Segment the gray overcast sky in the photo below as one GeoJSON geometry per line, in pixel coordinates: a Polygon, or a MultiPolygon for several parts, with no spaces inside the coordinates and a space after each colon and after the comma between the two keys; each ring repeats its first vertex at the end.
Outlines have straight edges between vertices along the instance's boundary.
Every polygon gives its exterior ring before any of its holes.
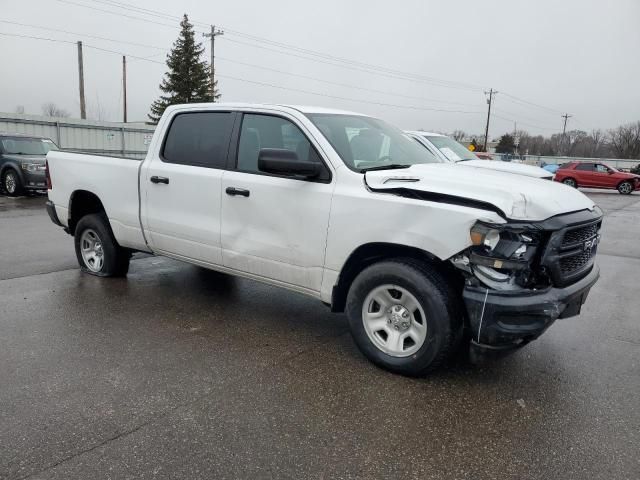
{"type": "MultiPolygon", "coordinates": [[[[320,1],[284,0],[254,1],[226,0],[209,1],[129,0],[127,11],[111,4],[113,0],[1,0],[0,32],[71,41],[83,40],[85,44],[162,62],[178,33],[178,21],[143,15],[130,9],[146,8],[176,16],[186,12],[192,21],[219,24],[227,32],[216,40],[216,64],[223,101],[269,102],[322,105],[358,111],[384,118],[404,128],[482,133],[487,109],[483,88],[499,89],[490,133],[495,136],[513,129],[513,120],[532,133],[550,134],[561,129],[561,112],[573,114],[568,128],[608,128],[640,119],[640,0],[536,0],[471,0],[431,1],[327,0],[320,1]],[[401,75],[375,73],[323,63],[305,53],[249,39],[245,34],[405,73],[401,75]],[[7,20],[159,47],[165,50],[113,42],[10,24],[7,20]],[[245,64],[260,66],[324,81],[320,81],[270,71],[245,64]],[[122,14],[145,18],[168,26],[127,18],[122,14]],[[275,85],[282,88],[247,83],[240,79],[275,85]],[[549,108],[542,108],[518,101],[508,95],[549,108]],[[338,97],[334,98],[306,93],[300,90],[338,97]],[[459,112],[439,112],[431,109],[455,110],[459,112]],[[95,9],[117,12],[115,16],[95,9]],[[421,81],[406,79],[409,74],[421,81]]],[[[0,35],[2,62],[0,78],[0,111],[11,112],[23,104],[27,113],[40,114],[42,104],[51,101],[79,117],[76,45],[0,35]]],[[[89,116],[96,117],[99,105],[105,120],[121,120],[121,56],[85,47],[85,82],[89,116]]],[[[128,65],[129,120],[144,120],[166,67],[162,64],[130,58],[128,65]]]]}

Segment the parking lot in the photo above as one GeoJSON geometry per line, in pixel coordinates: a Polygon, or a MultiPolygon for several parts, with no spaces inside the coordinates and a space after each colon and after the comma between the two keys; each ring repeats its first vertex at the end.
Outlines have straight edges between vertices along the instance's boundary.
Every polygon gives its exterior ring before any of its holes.
{"type": "Polygon", "coordinates": [[[127,279],[100,279],[79,273],[71,238],[47,219],[43,197],[0,200],[0,478],[94,479],[103,478],[489,478],[637,479],[640,475],[640,194],[588,191],[606,214],[598,257],[602,273],[579,317],[558,321],[544,336],[508,358],[480,367],[458,360],[425,379],[410,379],[382,371],[363,358],[351,340],[344,315],[333,314],[316,300],[247,280],[232,278],[171,260],[143,255],[136,256],[127,279]]]}

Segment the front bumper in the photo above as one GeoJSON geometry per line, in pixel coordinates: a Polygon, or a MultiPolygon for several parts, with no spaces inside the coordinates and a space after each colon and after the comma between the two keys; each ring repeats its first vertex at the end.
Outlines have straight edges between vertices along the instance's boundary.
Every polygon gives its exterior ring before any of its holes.
{"type": "Polygon", "coordinates": [[[502,355],[525,345],[538,337],[558,318],[568,318],[579,314],[591,288],[599,278],[599,268],[595,264],[589,274],[577,282],[563,288],[551,288],[541,291],[498,291],[480,287],[467,286],[462,293],[467,309],[472,340],[471,351],[472,358],[502,355]]]}

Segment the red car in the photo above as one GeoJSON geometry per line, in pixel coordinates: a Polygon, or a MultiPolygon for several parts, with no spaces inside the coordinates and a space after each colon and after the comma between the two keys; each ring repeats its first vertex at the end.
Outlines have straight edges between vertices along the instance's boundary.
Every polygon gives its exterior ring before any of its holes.
{"type": "Polygon", "coordinates": [[[630,194],[635,190],[640,190],[640,175],[623,172],[602,163],[584,162],[572,162],[562,165],[557,171],[554,180],[560,182],[572,187],[582,187],[612,189],[616,189],[622,194],[630,194]]]}

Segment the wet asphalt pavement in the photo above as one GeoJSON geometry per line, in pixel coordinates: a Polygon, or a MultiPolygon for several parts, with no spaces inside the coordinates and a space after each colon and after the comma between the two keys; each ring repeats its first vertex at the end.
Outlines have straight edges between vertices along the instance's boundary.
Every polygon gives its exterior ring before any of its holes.
{"type": "Polygon", "coordinates": [[[640,193],[627,196],[606,192],[588,192],[607,212],[598,257],[602,273],[579,317],[558,321],[539,340],[502,360],[478,368],[459,361],[424,379],[409,379],[377,369],[359,354],[348,333],[345,317],[304,296],[157,257],[135,258],[127,279],[99,279],[78,272],[71,238],[50,222],[43,209],[44,198],[0,199],[0,479],[234,478],[302,478],[640,479],[640,193]]]}

